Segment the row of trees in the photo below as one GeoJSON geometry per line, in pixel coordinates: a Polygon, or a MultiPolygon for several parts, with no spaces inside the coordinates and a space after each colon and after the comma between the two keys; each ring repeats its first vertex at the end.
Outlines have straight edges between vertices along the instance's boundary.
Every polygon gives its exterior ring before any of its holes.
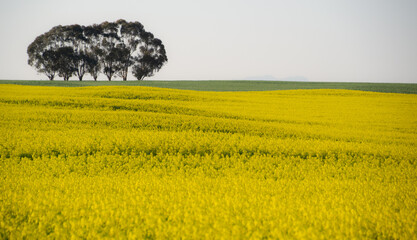
{"type": "Polygon", "coordinates": [[[139,81],[151,76],[156,72],[167,62],[166,52],[161,40],[157,38],[151,33],[144,30],[144,26],[138,22],[127,22],[122,19],[115,22],[104,22],[98,25],[84,26],[79,25],[59,26],[54,27],[49,31],[37,37],[28,47],[27,52],[29,57],[28,64],[36,68],[38,72],[45,74],[50,80],[54,80],[57,75],[68,81],[70,77],[75,76],[81,81],[87,72],[96,81],[100,73],[105,74],[110,82],[114,76],[119,76],[126,82],[130,70],[139,81]]]}

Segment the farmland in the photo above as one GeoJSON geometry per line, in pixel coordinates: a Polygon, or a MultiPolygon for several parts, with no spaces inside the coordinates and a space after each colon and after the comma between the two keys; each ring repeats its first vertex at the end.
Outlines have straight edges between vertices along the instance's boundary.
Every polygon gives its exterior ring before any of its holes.
{"type": "Polygon", "coordinates": [[[378,92],[397,93],[402,93],[417,94],[417,84],[403,83],[381,83],[327,82],[305,82],[283,81],[232,81],[228,80],[192,81],[159,81],[155,80],[149,81],[68,81],[47,81],[25,80],[0,80],[0,84],[16,84],[21,85],[44,86],[73,87],[98,86],[141,86],[154,87],[169,88],[187,90],[210,91],[260,91],[283,90],[312,89],[332,89],[355,90],[378,92]]]}
{"type": "Polygon", "coordinates": [[[240,239],[244,238],[299,239],[412,239],[417,235],[417,99],[416,94],[382,93],[352,90],[318,89],[240,92],[216,92],[183,90],[136,86],[52,87],[0,84],[0,238],[79,238],[158,239],[173,238],[196,239],[240,239]]]}

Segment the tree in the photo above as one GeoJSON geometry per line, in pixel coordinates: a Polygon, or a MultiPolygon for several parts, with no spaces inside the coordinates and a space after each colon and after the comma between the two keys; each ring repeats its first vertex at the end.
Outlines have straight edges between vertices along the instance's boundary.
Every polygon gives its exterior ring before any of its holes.
{"type": "Polygon", "coordinates": [[[120,63],[120,71],[119,75],[124,79],[122,80],[127,80],[128,71],[130,67],[134,64],[135,59],[133,55],[138,51],[138,46],[143,43],[143,39],[141,39],[141,33],[145,32],[142,24],[138,22],[127,22],[123,20],[118,20],[117,22],[120,26],[120,31],[123,42],[124,52],[122,60],[120,63]]]}
{"type": "Polygon", "coordinates": [[[115,49],[117,44],[118,44],[120,39],[118,33],[118,25],[115,23],[104,22],[100,24],[101,32],[101,38],[100,47],[103,52],[103,57],[100,59],[102,60],[104,73],[107,77],[110,82],[117,69],[116,68],[117,54],[115,49]]]}
{"type": "Polygon", "coordinates": [[[85,53],[87,61],[86,69],[87,67],[87,72],[93,77],[94,81],[97,81],[98,76],[100,73],[102,69],[102,59],[104,54],[103,50],[99,47],[100,45],[101,38],[102,34],[102,29],[100,25],[95,24],[95,25],[84,27],[84,34],[87,39],[89,39],[89,43],[85,53]]]}
{"type": "Polygon", "coordinates": [[[45,73],[50,80],[53,80],[56,74],[56,73],[59,69],[57,63],[58,58],[57,53],[53,50],[47,50],[42,53],[41,57],[39,57],[37,64],[41,65],[42,67],[40,70],[40,72],[45,73]]]}
{"type": "Polygon", "coordinates": [[[97,81],[98,76],[101,71],[102,67],[100,60],[100,57],[103,55],[101,49],[97,47],[94,48],[89,50],[86,54],[87,64],[86,63],[87,72],[93,77],[94,81],[97,81]]]}
{"type": "Polygon", "coordinates": [[[129,49],[123,44],[118,44],[114,50],[114,51],[116,55],[116,66],[115,68],[117,72],[118,76],[122,77],[123,81],[127,80],[128,71],[129,67],[133,64],[133,62],[131,58],[131,53],[129,49]]]}
{"type": "Polygon", "coordinates": [[[143,25],[138,22],[128,22],[122,19],[115,22],[104,22],[98,25],[84,26],[79,25],[59,26],[54,27],[49,31],[37,37],[28,47],[27,52],[29,57],[28,64],[36,68],[38,72],[43,73],[52,81],[57,74],[67,80],[75,74],[81,82],[85,74],[88,73],[96,80],[101,72],[105,74],[110,82],[114,76],[119,76],[126,82],[131,67],[133,75],[140,81],[147,77],[151,76],[156,72],[167,62],[166,52],[161,40],[154,38],[153,34],[145,31],[143,25]]]}
{"type": "Polygon", "coordinates": [[[44,73],[52,82],[58,70],[56,63],[57,60],[55,52],[53,50],[54,46],[52,41],[51,36],[55,29],[61,27],[59,26],[54,28],[49,32],[41,35],[36,38],[28,47],[27,52],[29,57],[28,62],[29,65],[35,67],[39,73],[44,73]]]}
{"type": "Polygon", "coordinates": [[[84,36],[84,26],[76,25],[72,25],[67,27],[68,34],[67,35],[67,39],[66,39],[70,44],[70,45],[73,49],[74,55],[76,56],[75,60],[76,70],[76,74],[78,77],[80,82],[83,78],[87,70],[87,63],[88,59],[87,58],[86,51],[88,44],[88,40],[89,39],[84,36]]]}
{"type": "Polygon", "coordinates": [[[144,36],[145,42],[144,46],[140,47],[140,53],[135,59],[135,64],[133,67],[133,74],[138,80],[142,80],[146,77],[153,76],[155,72],[159,71],[167,60],[168,60],[166,54],[164,46],[162,43],[162,41],[156,38],[153,38],[153,35],[144,36]]]}
{"type": "Polygon", "coordinates": [[[61,47],[54,53],[55,55],[57,60],[56,61],[59,77],[63,77],[64,81],[68,81],[71,76],[77,72],[77,69],[78,57],[74,52],[73,48],[69,47],[61,47]]]}

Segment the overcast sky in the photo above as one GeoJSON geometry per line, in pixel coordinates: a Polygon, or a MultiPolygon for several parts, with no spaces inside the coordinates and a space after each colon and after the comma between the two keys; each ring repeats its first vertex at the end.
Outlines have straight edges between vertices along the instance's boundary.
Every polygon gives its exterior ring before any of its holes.
{"type": "Polygon", "coordinates": [[[270,76],[280,79],[297,76],[302,76],[312,81],[412,82],[417,84],[417,0],[203,0],[116,0],[73,0],[69,1],[49,0],[0,0],[0,79],[48,79],[27,64],[27,46],[39,35],[50,30],[53,26],[75,24],[87,25],[120,19],[142,22],[146,29],[162,40],[166,48],[169,61],[152,79],[171,80],[223,80],[270,76]]]}

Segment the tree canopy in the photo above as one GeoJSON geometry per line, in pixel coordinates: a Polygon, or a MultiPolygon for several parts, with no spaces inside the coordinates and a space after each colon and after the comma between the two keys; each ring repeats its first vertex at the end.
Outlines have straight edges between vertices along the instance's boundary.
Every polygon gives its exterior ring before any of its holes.
{"type": "Polygon", "coordinates": [[[49,31],[37,37],[28,47],[27,52],[29,57],[28,64],[36,68],[38,72],[45,74],[50,80],[54,80],[57,75],[67,81],[70,77],[75,76],[81,81],[86,74],[90,74],[95,81],[102,72],[110,82],[116,76],[121,77],[126,82],[129,71],[139,80],[152,76],[167,62],[167,58],[165,48],[161,40],[155,37],[152,33],[145,31],[144,26],[138,22],[128,22],[122,19],[115,22],[105,22],[88,26],[75,25],[63,26],[59,25],[54,27],[49,31]]]}

